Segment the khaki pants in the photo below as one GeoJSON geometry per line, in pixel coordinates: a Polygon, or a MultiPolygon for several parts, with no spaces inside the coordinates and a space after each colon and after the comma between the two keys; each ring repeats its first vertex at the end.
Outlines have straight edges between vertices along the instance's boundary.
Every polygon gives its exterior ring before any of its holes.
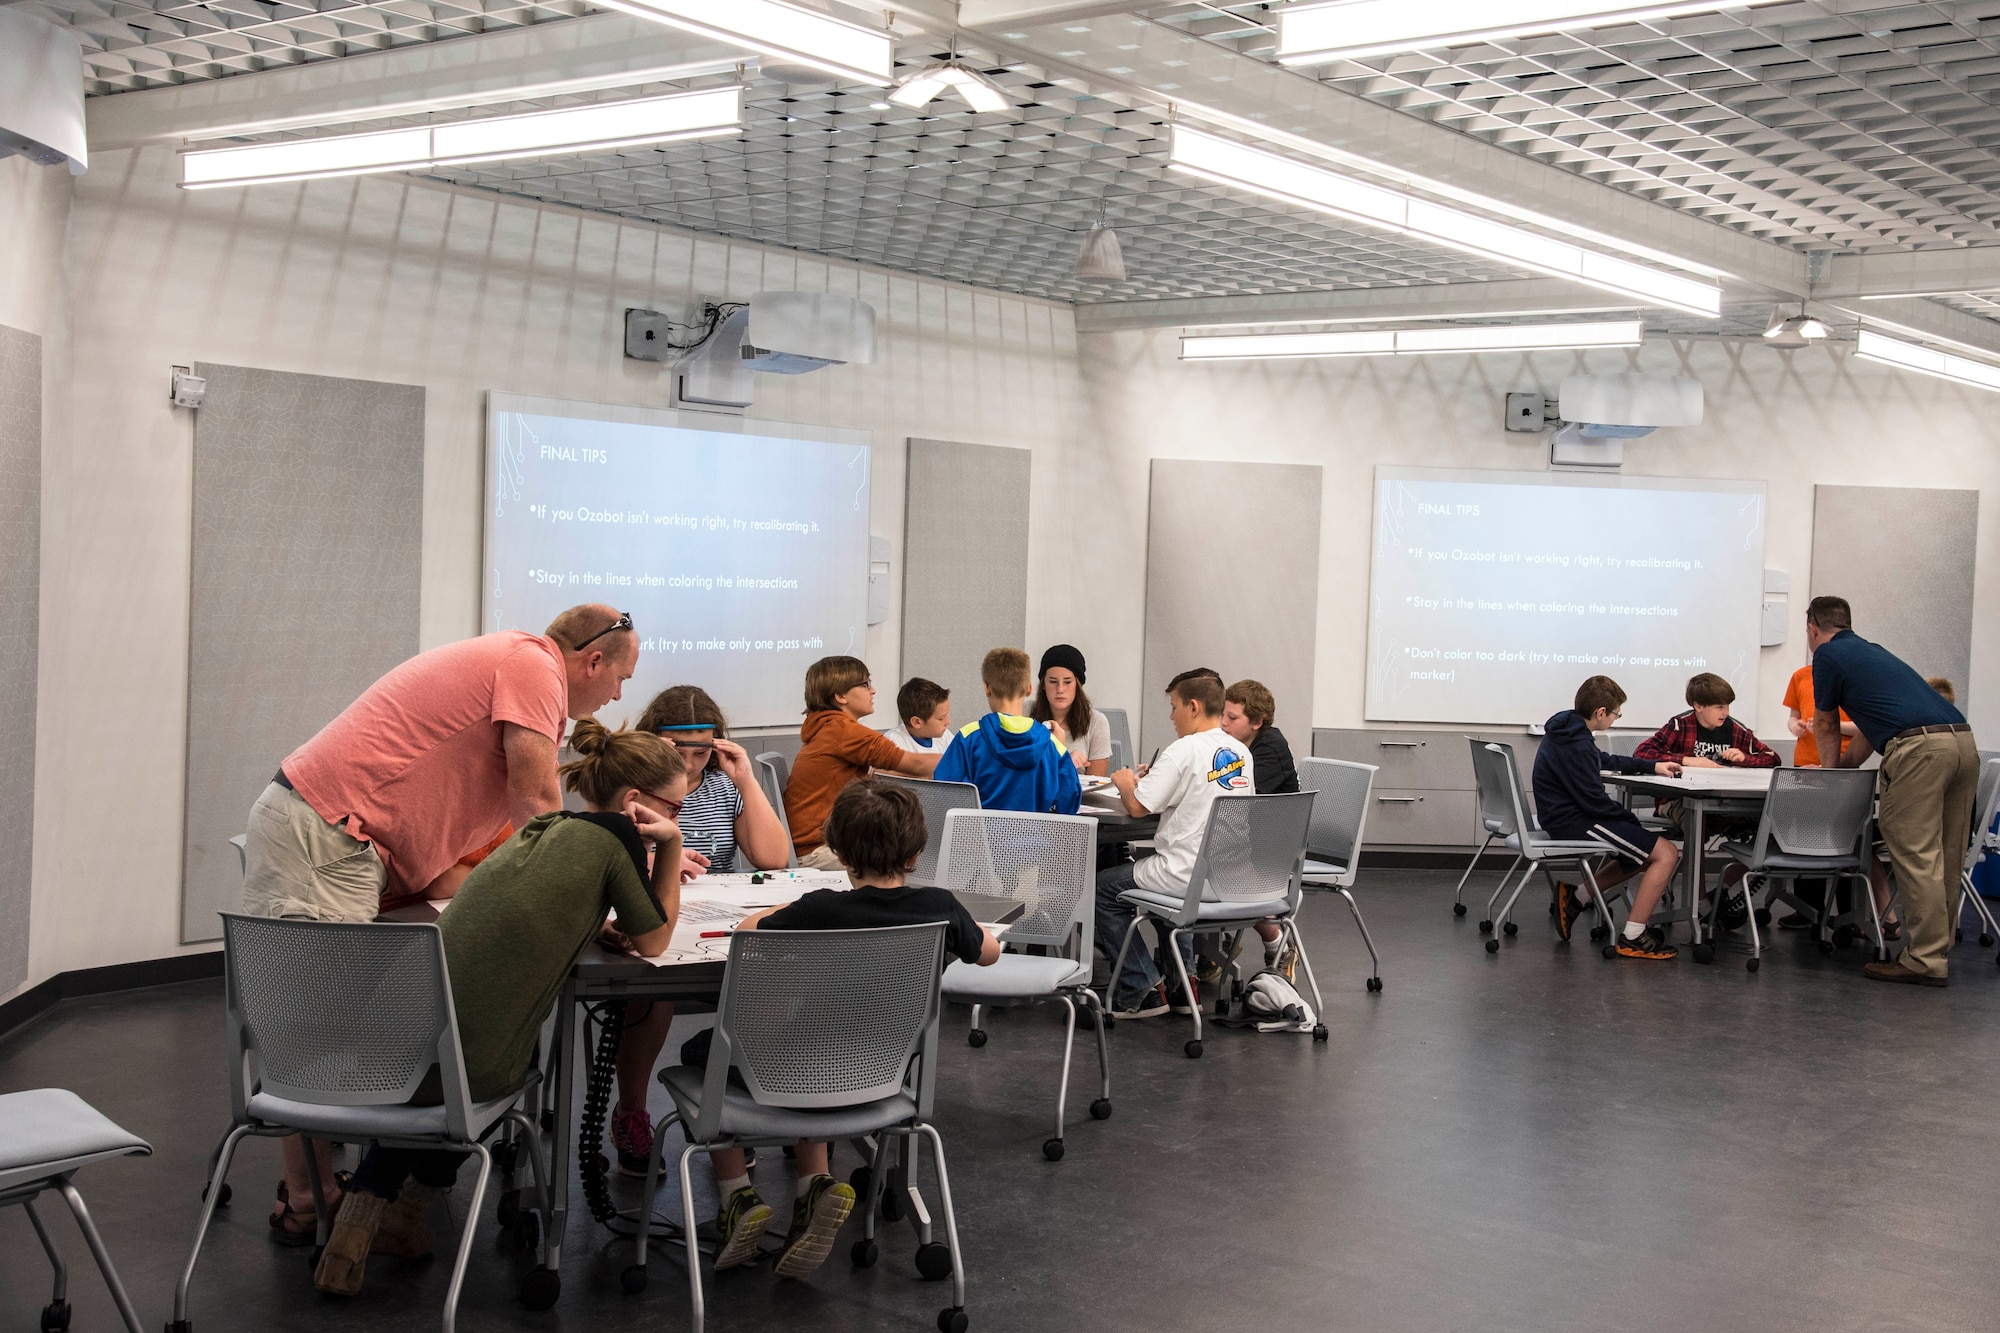
{"type": "Polygon", "coordinates": [[[804,854],[797,857],[799,868],[839,871],[843,868],[836,854],[823,842],[821,845],[804,854]]]}
{"type": "Polygon", "coordinates": [[[1958,882],[1971,830],[1979,764],[1975,740],[1970,732],[1920,734],[1889,742],[1880,769],[1878,831],[1887,847],[1901,897],[1907,944],[1901,956],[1902,966],[1939,979],[1948,975],[1948,954],[1953,943],[1958,882]]]}
{"type": "Polygon", "coordinates": [[[252,915],[334,921],[372,921],[377,915],[387,871],[372,845],[358,840],[323,818],[293,790],[275,782],[269,784],[251,811],[246,837],[244,911],[252,915]]]}

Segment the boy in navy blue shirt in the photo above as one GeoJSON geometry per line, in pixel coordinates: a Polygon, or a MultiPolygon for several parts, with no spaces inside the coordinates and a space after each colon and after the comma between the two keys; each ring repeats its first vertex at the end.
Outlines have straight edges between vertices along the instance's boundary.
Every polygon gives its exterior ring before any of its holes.
{"type": "MultiPolygon", "coordinates": [[[[1641,825],[1630,812],[1606,795],[1601,771],[1680,775],[1681,764],[1671,761],[1651,762],[1599,751],[1594,734],[1610,729],[1620,715],[1627,696],[1616,682],[1602,675],[1589,678],[1578,689],[1573,708],[1550,717],[1532,771],[1538,820],[1547,832],[1558,839],[1596,838],[1617,849],[1617,868],[1598,875],[1598,887],[1606,892],[1643,867],[1643,880],[1633,895],[1630,914],[1615,946],[1620,957],[1666,960],[1676,957],[1678,949],[1665,943],[1663,932],[1647,923],[1673,875],[1679,855],[1673,843],[1641,825]]],[[[1560,882],[1554,887],[1559,934],[1566,941],[1585,904],[1571,886],[1560,882]]]]}
{"type": "Polygon", "coordinates": [[[1076,814],[1082,795],[1075,763],[1047,726],[1025,716],[1033,679],[1028,654],[1014,647],[990,650],[982,664],[982,684],[991,712],[963,728],[937,764],[935,780],[974,783],[984,808],[1037,813],[1076,814]]]}

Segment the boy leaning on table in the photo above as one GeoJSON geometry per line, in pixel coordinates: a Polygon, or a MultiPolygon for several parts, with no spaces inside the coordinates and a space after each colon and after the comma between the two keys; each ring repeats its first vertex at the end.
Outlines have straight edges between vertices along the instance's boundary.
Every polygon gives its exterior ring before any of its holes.
{"type": "MultiPolygon", "coordinates": [[[[1627,696],[1614,680],[1601,675],[1588,678],[1577,690],[1573,707],[1550,717],[1533,768],[1533,786],[1539,822],[1551,836],[1560,839],[1596,838],[1617,849],[1617,868],[1598,874],[1598,888],[1608,890],[1643,868],[1643,880],[1633,896],[1630,915],[1615,944],[1618,956],[1662,961],[1676,957],[1678,949],[1665,943],[1663,932],[1649,924],[1651,914],[1672,878],[1679,857],[1672,842],[1643,826],[1605,792],[1602,771],[1680,776],[1682,764],[1608,754],[1596,748],[1595,734],[1608,730],[1618,719],[1627,696]]],[[[1554,889],[1560,936],[1566,940],[1585,905],[1572,885],[1558,881],[1554,889]]]]}

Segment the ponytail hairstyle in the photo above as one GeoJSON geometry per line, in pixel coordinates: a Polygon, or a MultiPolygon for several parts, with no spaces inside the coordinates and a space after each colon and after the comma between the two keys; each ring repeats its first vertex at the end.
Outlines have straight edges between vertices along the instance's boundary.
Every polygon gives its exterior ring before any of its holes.
{"type": "Polygon", "coordinates": [[[621,791],[632,787],[649,792],[685,775],[685,766],[674,746],[653,733],[623,729],[613,732],[591,717],[577,721],[568,742],[579,757],[559,769],[565,787],[595,807],[609,807],[621,791]]]}
{"type": "MultiPolygon", "coordinates": [[[[688,684],[669,687],[655,696],[642,714],[636,726],[638,731],[661,736],[671,742],[676,732],[683,729],[702,728],[711,729],[716,740],[727,738],[726,720],[718,705],[700,686],[688,684]]],[[[703,773],[721,768],[718,752],[711,752],[703,773]]]]}

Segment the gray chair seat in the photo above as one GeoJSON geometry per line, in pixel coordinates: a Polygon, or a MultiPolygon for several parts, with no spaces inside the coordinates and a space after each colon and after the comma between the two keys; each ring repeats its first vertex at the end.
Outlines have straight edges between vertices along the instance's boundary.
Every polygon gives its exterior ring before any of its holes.
{"type": "Polygon", "coordinates": [[[948,965],[943,975],[943,993],[949,998],[967,998],[979,1000],[1048,996],[1066,986],[1086,984],[1089,970],[1070,958],[1003,954],[992,966],[976,966],[955,960],[948,965]]]}
{"type": "MultiPolygon", "coordinates": [[[[1851,855],[1826,857],[1788,854],[1774,851],[1764,857],[1760,869],[1768,871],[1813,873],[1820,872],[1830,874],[1853,870],[1855,859],[1851,855]]],[[[1747,863],[1753,855],[1753,850],[1747,843],[1725,843],[1722,850],[1727,854],[1747,863]]]]}
{"type": "MultiPolygon", "coordinates": [[[[248,1098],[247,1111],[253,1120],[348,1141],[378,1138],[435,1138],[448,1133],[446,1107],[405,1105],[342,1106],[296,1101],[259,1091],[248,1098]]],[[[471,1135],[477,1139],[518,1101],[522,1090],[494,1100],[472,1103],[471,1135]]]]}
{"type": "MultiPolygon", "coordinates": [[[[1292,909],[1289,901],[1283,898],[1261,902],[1204,901],[1199,904],[1197,923],[1246,921],[1271,916],[1289,914],[1292,909]]],[[[1144,906],[1157,914],[1172,918],[1182,909],[1183,901],[1180,894],[1164,894],[1136,887],[1120,895],[1120,901],[1129,905],[1144,906]]]]}
{"type": "Polygon", "coordinates": [[[88,1164],[118,1156],[151,1154],[150,1145],[113,1122],[67,1089],[47,1088],[0,1095],[0,1189],[65,1174],[88,1164]]]}
{"type": "Polygon", "coordinates": [[[1346,874],[1349,867],[1309,858],[1303,863],[1303,873],[1308,880],[1323,877],[1336,877],[1346,874]]]}
{"type": "MultiPolygon", "coordinates": [[[[720,1136],[737,1139],[828,1139],[860,1137],[913,1119],[917,1114],[916,1100],[905,1092],[855,1106],[807,1110],[761,1105],[744,1089],[725,1084],[723,1109],[719,1129],[720,1136]]],[[[686,1123],[694,1123],[701,1106],[705,1069],[689,1066],[673,1066],[661,1071],[659,1077],[686,1123]]]]}

